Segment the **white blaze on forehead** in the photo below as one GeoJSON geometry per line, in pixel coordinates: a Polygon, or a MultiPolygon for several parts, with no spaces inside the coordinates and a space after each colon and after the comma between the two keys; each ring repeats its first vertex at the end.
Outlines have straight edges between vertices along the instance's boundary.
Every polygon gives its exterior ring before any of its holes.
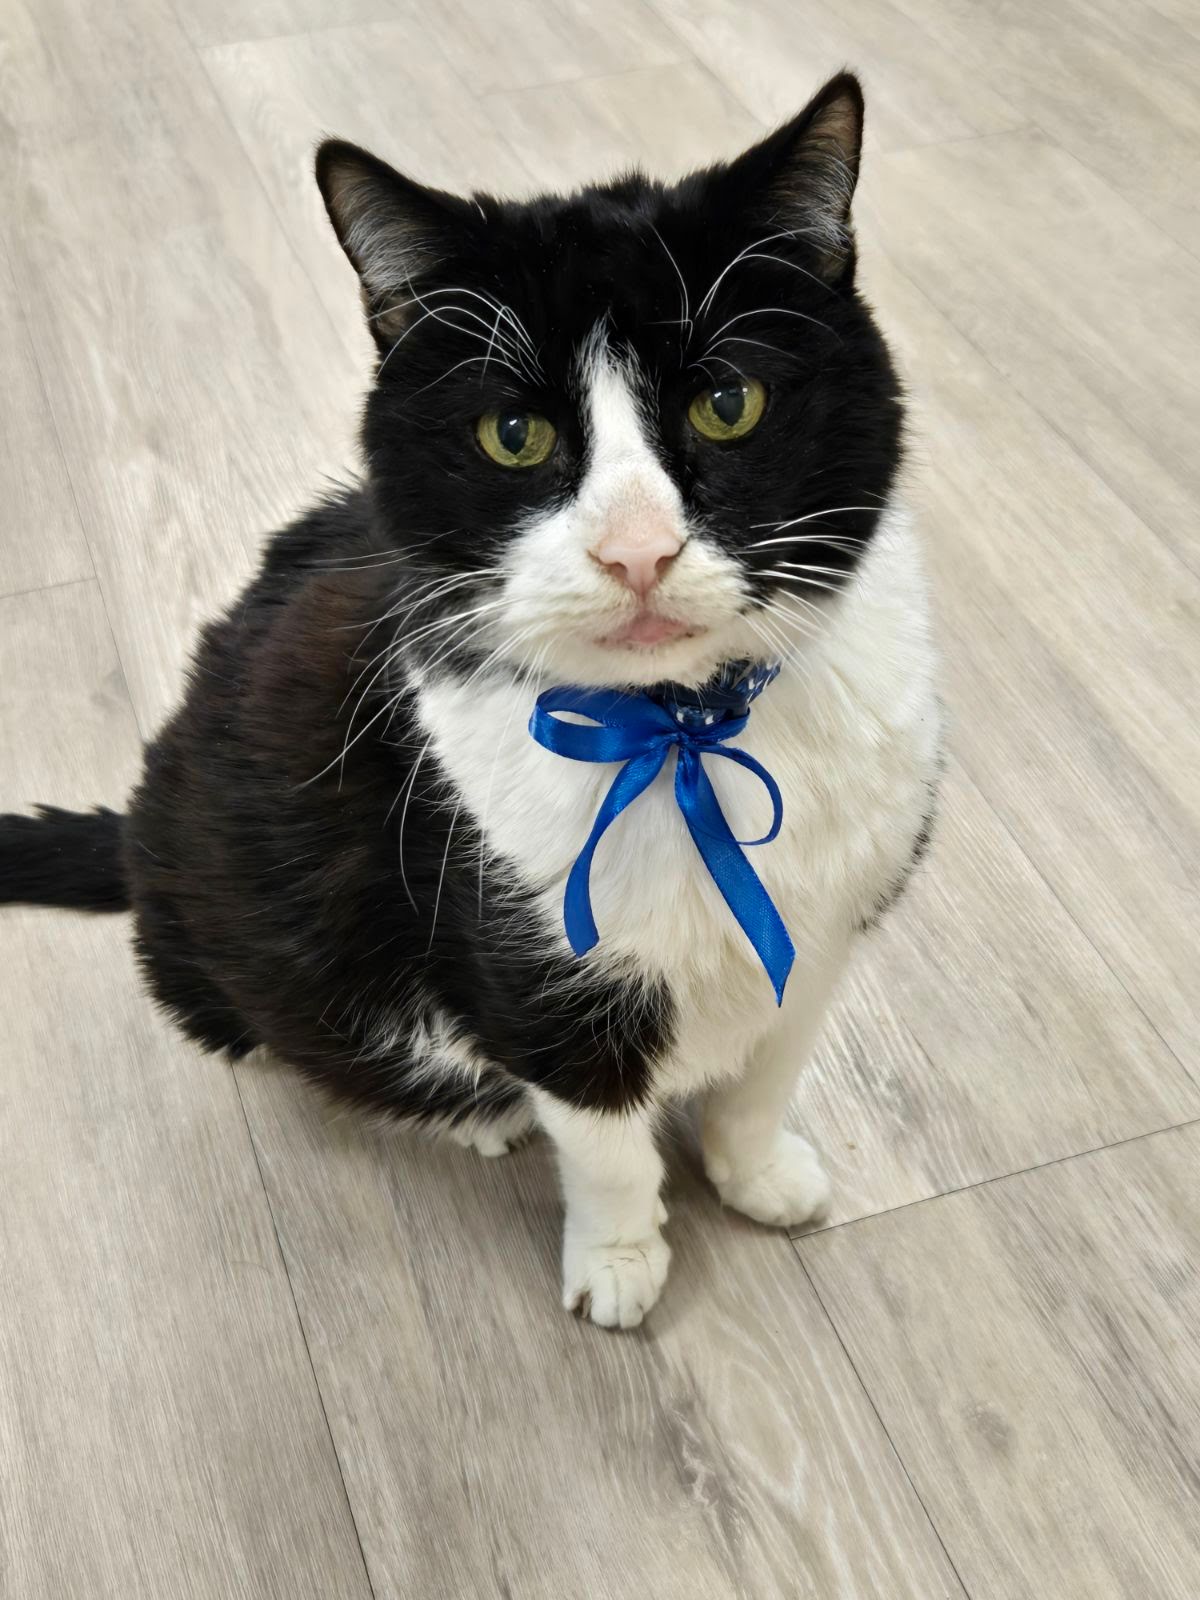
{"type": "Polygon", "coordinates": [[[598,327],[580,353],[579,373],[587,442],[586,466],[578,497],[578,511],[599,533],[600,524],[626,521],[642,517],[677,522],[682,540],[684,509],[678,489],[651,445],[649,420],[638,396],[635,374],[630,364],[615,357],[598,327]]]}

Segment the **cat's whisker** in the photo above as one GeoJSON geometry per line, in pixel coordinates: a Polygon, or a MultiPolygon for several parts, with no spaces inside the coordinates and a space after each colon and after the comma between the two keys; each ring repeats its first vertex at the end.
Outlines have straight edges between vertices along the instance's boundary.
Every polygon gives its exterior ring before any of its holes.
{"type": "Polygon", "coordinates": [[[773,577],[782,582],[789,583],[803,583],[811,587],[821,589],[835,595],[840,595],[844,593],[844,586],[835,586],[816,579],[805,578],[797,574],[780,571],[776,569],[762,569],[758,575],[773,577]]]}
{"type": "MultiPolygon", "coordinates": [[[[442,325],[469,337],[478,338],[487,345],[484,335],[454,320],[446,313],[458,310],[462,315],[475,318],[486,328],[491,326],[466,308],[444,307],[425,307],[419,296],[414,299],[423,306],[422,314],[404,329],[390,348],[377,369],[377,378],[382,373],[400,346],[420,327],[428,320],[433,320],[442,325]]],[[[506,363],[519,376],[518,368],[510,362],[506,363]]],[[[511,351],[515,358],[518,352],[511,351]]],[[[414,303],[410,301],[403,304],[414,303]]]]}
{"type": "MultiPolygon", "coordinates": [[[[787,621],[790,625],[811,638],[817,637],[819,631],[807,618],[787,612],[782,605],[773,600],[763,600],[759,603],[762,609],[787,621]]],[[[820,613],[816,614],[820,621],[820,613]]]]}
{"type": "Polygon", "coordinates": [[[490,323],[479,314],[468,307],[455,305],[431,306],[428,302],[444,296],[467,297],[480,301],[488,310],[496,312],[498,321],[509,319],[518,337],[515,341],[506,334],[498,336],[515,352],[521,348],[520,339],[524,339],[530,354],[534,354],[532,343],[526,331],[511,308],[488,296],[462,286],[444,286],[426,290],[422,296],[413,287],[410,299],[394,302],[367,320],[375,321],[416,304],[430,317],[462,332],[474,332],[447,320],[449,313],[455,313],[490,329],[490,323]]]}
{"type": "Polygon", "coordinates": [[[486,569],[476,569],[469,573],[457,575],[451,578],[435,579],[414,599],[408,591],[401,595],[395,606],[372,622],[348,625],[345,630],[339,629],[335,631],[351,631],[364,626],[369,629],[359,644],[359,649],[364,645],[376,628],[393,619],[399,618],[394,631],[398,632],[413,612],[473,582],[499,581],[499,575],[486,569]],[[411,604],[406,607],[404,602],[410,600],[411,604]]]}
{"type": "MultiPolygon", "coordinates": [[[[418,773],[435,735],[431,733],[425,742],[410,772],[407,784],[399,793],[405,793],[405,798],[398,831],[398,861],[402,883],[407,897],[415,914],[419,909],[408,882],[404,859],[404,838],[407,815],[418,773]]],[[[397,802],[393,801],[392,810],[397,802]]]]}
{"type": "Polygon", "coordinates": [[[676,260],[659,231],[654,225],[650,223],[650,228],[662,248],[675,272],[680,286],[682,316],[679,325],[687,329],[686,335],[681,334],[681,352],[690,341],[693,333],[693,324],[690,312],[690,301],[686,282],[683,274],[676,260]]]}
{"type": "MultiPolygon", "coordinates": [[[[404,640],[383,653],[384,659],[372,676],[363,690],[348,723],[342,749],[338,757],[314,776],[321,776],[339,762],[344,763],[345,757],[366,731],[378,721],[379,713],[374,716],[358,734],[353,734],[353,728],[359,712],[368,697],[373,686],[381,676],[385,677],[404,651],[414,641],[404,640]]],[[[446,619],[438,619],[445,625],[457,625],[439,652],[429,664],[428,670],[432,671],[445,654],[447,648],[453,645],[464,630],[469,631],[480,610],[494,610],[498,602],[494,602],[467,614],[460,613],[446,619]]],[[[401,690],[399,694],[385,703],[384,709],[393,709],[405,691],[401,690]]],[[[435,625],[430,625],[430,629],[422,630],[423,634],[430,632],[435,625]]],[[[476,628],[479,632],[484,624],[476,628]]]]}
{"type": "Polygon", "coordinates": [[[750,525],[752,529],[765,528],[780,529],[800,525],[824,517],[853,512],[879,512],[880,506],[849,505],[821,509],[795,518],[764,522],[750,525]]]}
{"type": "Polygon", "coordinates": [[[846,570],[842,569],[812,564],[790,562],[783,560],[779,560],[776,565],[782,569],[795,572],[804,572],[827,576],[844,581],[847,576],[846,570]]]}
{"type": "Polygon", "coordinates": [[[752,317],[771,315],[780,315],[810,322],[830,333],[834,332],[827,324],[807,314],[787,308],[776,306],[767,306],[742,312],[730,318],[717,329],[712,336],[714,342],[730,327],[742,320],[752,317]]]}
{"type": "MultiPolygon", "coordinates": [[[[517,351],[526,358],[523,363],[536,381],[540,374],[537,350],[524,324],[511,307],[486,294],[460,286],[453,286],[440,289],[427,290],[424,297],[417,292],[409,276],[407,280],[412,296],[411,302],[425,306],[427,300],[441,294],[461,295],[476,299],[508,321],[512,327],[517,351]]],[[[458,309],[465,315],[470,315],[485,326],[489,326],[479,314],[470,312],[468,308],[450,308],[445,309],[458,309]]]]}
{"type": "Polygon", "coordinates": [[[464,801],[460,798],[452,815],[447,835],[446,845],[439,874],[434,906],[431,920],[429,940],[426,949],[426,957],[432,952],[442,896],[447,865],[455,828],[464,801]]]}
{"type": "Polygon", "coordinates": [[[808,534],[810,535],[794,535],[758,541],[744,547],[748,550],[780,546],[812,544],[849,550],[867,545],[870,541],[856,536],[844,535],[808,534]]]}
{"type": "Polygon", "coordinates": [[[732,335],[716,341],[708,346],[705,352],[706,357],[713,355],[718,347],[723,344],[736,343],[749,345],[768,350],[786,359],[791,359],[787,352],[781,351],[779,347],[768,342],[747,337],[732,335]]]}
{"type": "Polygon", "coordinates": [[[467,612],[455,612],[446,617],[437,618],[425,625],[415,633],[395,637],[361,669],[345,698],[339,707],[339,713],[362,678],[374,663],[387,656],[397,658],[406,650],[433,634],[464,620],[500,609],[506,604],[501,598],[483,603],[467,612]]]}
{"type": "MultiPolygon", "coordinates": [[[[516,709],[521,703],[519,697],[512,695],[509,712],[498,739],[479,821],[478,913],[482,922],[483,914],[484,882],[487,850],[488,824],[491,802],[499,761],[506,748],[506,741],[516,709]]],[[[531,624],[504,647],[513,650],[535,630],[531,624]]],[[[476,675],[468,680],[468,687],[476,675]]]]}
{"type": "Polygon", "coordinates": [[[749,245],[730,261],[713,282],[696,311],[696,321],[700,320],[712,303],[727,274],[744,261],[751,259],[768,259],[792,268],[810,278],[828,292],[833,292],[830,286],[814,274],[794,263],[770,254],[761,255],[761,247],[779,240],[796,238],[802,235],[821,234],[821,229],[804,229],[786,230],[777,231],[749,245]]]}
{"type": "MultiPolygon", "coordinates": [[[[486,374],[487,363],[491,358],[489,353],[482,356],[476,355],[467,357],[453,365],[433,380],[423,385],[407,397],[406,403],[410,403],[421,395],[444,381],[465,366],[482,363],[486,374]]],[[[508,363],[500,362],[519,377],[520,373],[508,363]]]]}
{"type": "Polygon", "coordinates": [[[817,604],[788,590],[776,590],[772,600],[765,602],[769,607],[783,606],[787,603],[803,606],[806,615],[803,620],[810,629],[815,625],[808,619],[814,619],[818,632],[826,624],[826,615],[817,604]]]}

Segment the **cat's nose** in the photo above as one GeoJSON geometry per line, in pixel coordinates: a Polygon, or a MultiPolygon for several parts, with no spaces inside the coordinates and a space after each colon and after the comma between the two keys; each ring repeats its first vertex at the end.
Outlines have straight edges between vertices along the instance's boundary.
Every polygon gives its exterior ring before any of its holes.
{"type": "Polygon", "coordinates": [[[667,523],[656,523],[639,529],[624,528],[605,537],[592,552],[596,560],[617,579],[643,600],[656,585],[682,547],[682,542],[667,523]]]}

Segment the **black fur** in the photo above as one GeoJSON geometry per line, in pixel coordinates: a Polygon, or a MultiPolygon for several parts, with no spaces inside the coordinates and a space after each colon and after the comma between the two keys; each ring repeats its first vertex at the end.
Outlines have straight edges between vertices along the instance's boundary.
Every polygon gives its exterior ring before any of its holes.
{"type": "MultiPolygon", "coordinates": [[[[462,606],[462,590],[423,602],[419,585],[495,559],[524,515],[572,494],[590,448],[572,382],[577,349],[599,319],[646,376],[658,448],[696,524],[742,561],[764,599],[773,589],[771,550],[748,550],[754,525],[816,513],[828,542],[809,547],[808,559],[845,574],[872,533],[900,459],[900,390],[883,342],[854,286],[853,236],[828,225],[830,183],[852,183],[859,130],[835,126],[862,114],[857,83],[836,79],[798,119],[735,162],[668,187],[636,175],[562,199],[465,201],[421,189],[348,145],[324,146],[317,171],[337,228],[360,270],[382,356],[364,418],[365,485],[344,490],[271,540],[258,576],[226,616],[205,630],[183,706],[149,748],[117,866],[118,819],[7,821],[0,835],[4,898],[112,906],[127,893],[136,914],[139,957],[152,990],[194,1040],[237,1057],[261,1042],[343,1097],[421,1119],[503,1110],[531,1082],[597,1109],[637,1104],[673,1027],[671,996],[634,975],[581,985],[579,967],[539,937],[526,892],[489,858],[428,755],[410,709],[387,676],[370,688],[375,652],[462,606]],[[748,368],[768,386],[769,406],[759,429],[734,447],[703,446],[682,422],[691,397],[713,380],[694,359],[724,323],[732,336],[711,365],[722,376],[748,368]],[[445,282],[513,306],[537,348],[542,377],[527,382],[498,364],[465,364],[479,348],[454,317],[424,314],[445,282]],[[558,428],[560,447],[543,468],[505,473],[483,458],[473,431],[481,411],[515,405],[542,411],[558,428]],[[476,1086],[414,1076],[402,1041],[413,1021],[437,1016],[491,1064],[476,1086]],[[742,252],[695,328],[681,321],[680,271],[694,318],[708,286],[742,252]],[[384,282],[386,264],[403,257],[407,277],[384,282]]],[[[466,641],[447,652],[469,662],[466,641]]]]}
{"type": "Polygon", "coordinates": [[[7,815],[0,818],[0,901],[59,907],[71,907],[96,912],[127,910],[130,903],[122,857],[122,817],[103,807],[89,813],[77,813],[50,806],[38,806],[38,816],[7,815]]]}

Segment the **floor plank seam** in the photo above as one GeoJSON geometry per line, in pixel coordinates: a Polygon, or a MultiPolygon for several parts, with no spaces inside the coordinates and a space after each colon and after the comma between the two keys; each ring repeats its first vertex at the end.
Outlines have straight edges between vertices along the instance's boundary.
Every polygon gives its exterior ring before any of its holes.
{"type": "Polygon", "coordinates": [[[850,1351],[838,1325],[831,1313],[804,1258],[797,1238],[791,1241],[795,1258],[840,1347],[847,1365],[854,1375],[901,1472],[908,1484],[958,1584],[962,1596],[967,1600],[974,1600],[941,1532],[889,1430],[875,1399],[850,1351]]]}
{"type": "Polygon", "coordinates": [[[1081,154],[1058,138],[1048,133],[1034,118],[1030,125],[1048,144],[1052,144],[1108,188],[1112,194],[1129,206],[1148,228],[1156,229],[1192,260],[1200,262],[1200,255],[1187,243],[1170,230],[1162,221],[1146,213],[1131,195],[1116,187],[1108,176],[1095,167],[1081,154]]]}
{"type": "Polygon", "coordinates": [[[15,590],[0,591],[0,601],[14,600],[34,595],[86,584],[95,584],[102,591],[97,575],[93,573],[78,577],[53,581],[48,583],[35,585],[15,590]]]}
{"type": "MultiPolygon", "coordinates": [[[[669,34],[674,37],[685,54],[685,61],[676,64],[681,65],[688,63],[696,65],[724,94],[728,96],[761,127],[775,126],[775,118],[765,122],[760,114],[736,88],[725,80],[699,55],[674,22],[653,0],[646,0],[647,7],[669,34]]],[[[802,103],[798,96],[797,107],[802,103]]]]}
{"type": "MultiPolygon", "coordinates": [[[[564,88],[572,88],[580,85],[609,83],[689,66],[704,67],[703,63],[692,55],[686,59],[669,62],[657,62],[600,73],[585,73],[574,77],[543,80],[534,83],[488,89],[475,97],[479,105],[486,105],[489,101],[517,97],[524,94],[564,88]]],[[[732,92],[715,77],[715,81],[727,96],[732,92]]],[[[538,190],[544,190],[546,186],[538,182],[538,190]]]]}
{"type": "Polygon", "coordinates": [[[985,130],[971,133],[927,140],[918,140],[903,144],[880,147],[876,153],[884,159],[912,152],[948,148],[1021,134],[1036,133],[1043,138],[1047,137],[1039,126],[1031,121],[1016,124],[1010,128],[985,130]]]}
{"type": "Polygon", "coordinates": [[[372,1600],[376,1600],[376,1592],[365,1553],[359,1522],[346,1480],[341,1455],[331,1425],[323,1391],[313,1358],[306,1328],[300,1309],[290,1266],[283,1245],[277,1217],[267,1184],[257,1143],[246,1107],[236,1067],[231,1064],[228,1069],[231,1075],[274,1235],[279,1260],[288,1289],[297,1328],[302,1344],[341,1485],[347,1514],[353,1527],[362,1565],[363,1574],[372,1600]]]}
{"type": "MultiPolygon", "coordinates": [[[[1200,1090],[1200,1078],[1163,1034],[1156,1021],[1132,992],[1122,976],[1079,920],[1075,912],[1028,851],[1007,817],[999,808],[968,762],[957,751],[954,757],[988,807],[997,823],[1051,897],[1061,908],[1081,937],[1103,966],[1191,1085],[1200,1090]]],[[[1058,665],[1085,694],[1086,690],[1068,666],[1055,656],[1058,665]]],[[[1127,751],[1139,765],[1141,760],[1127,751]]]]}
{"type": "Polygon", "coordinates": [[[135,699],[131,692],[127,667],[114,624],[110,600],[83,512],[82,505],[63,439],[57,410],[51,401],[39,351],[31,339],[29,345],[59,458],[68,488],[86,553],[92,568],[91,578],[68,580],[63,584],[46,585],[26,593],[40,592],[82,582],[95,582],[107,629],[121,677],[121,683],[139,739],[145,744],[146,735],[135,699]]]}
{"type": "MultiPolygon", "coordinates": [[[[193,59],[218,108],[219,114],[241,152],[268,213],[272,218],[289,253],[298,266],[337,342],[342,343],[341,330],[321,293],[305,259],[299,250],[275,203],[239,128],[234,120],[206,59],[206,51],[217,46],[200,47],[188,38],[187,43],[193,59]]],[[[305,36],[309,30],[300,30],[295,34],[278,35],[285,39],[305,36]]],[[[170,0],[172,12],[178,22],[178,12],[175,0],[170,0]]],[[[315,129],[312,150],[314,155],[320,129],[315,129]]],[[[265,544],[261,544],[258,553],[260,557],[265,544]]],[[[345,31],[337,29],[313,31],[345,31]]]]}
{"type": "Polygon", "coordinates": [[[860,1216],[806,1230],[792,1237],[792,1243],[797,1244],[805,1238],[829,1234],[869,1223],[883,1217],[890,1217],[961,1194],[967,1193],[1071,1162],[1082,1160],[1144,1141],[1200,1126],[1200,1115],[1061,1156],[1003,1173],[997,1174],[860,1216]]]}
{"type": "MultiPolygon", "coordinates": [[[[1169,559],[1194,577],[1200,577],[1200,572],[1184,559],[1151,519],[1130,501],[1079,448],[1057,421],[1013,383],[1012,379],[1000,369],[987,351],[964,329],[947,308],[941,305],[900,259],[888,252],[886,245],[876,241],[875,246],[886,258],[893,270],[963,339],[1003,385],[1041,421],[1067,448],[1085,473],[1089,474],[1111,494],[1151,535],[1169,559]]],[[[1100,181],[1105,182],[1068,150],[1049,137],[1034,123],[1030,127],[1046,144],[1059,151],[1100,181]]],[[[1016,129],[980,135],[972,143],[1009,138],[1023,131],[1016,129]]],[[[941,148],[940,144],[906,147],[911,150],[941,148]]],[[[1149,443],[1132,429],[1139,444],[1148,450],[1149,443]]],[[[1124,200],[1118,191],[1104,183],[1116,199],[1124,200]]],[[[1181,249],[1176,240],[1159,228],[1164,237],[1181,249]]],[[[885,161],[894,153],[882,152],[885,161]]],[[[1147,220],[1146,227],[1158,227],[1147,220]]]]}

